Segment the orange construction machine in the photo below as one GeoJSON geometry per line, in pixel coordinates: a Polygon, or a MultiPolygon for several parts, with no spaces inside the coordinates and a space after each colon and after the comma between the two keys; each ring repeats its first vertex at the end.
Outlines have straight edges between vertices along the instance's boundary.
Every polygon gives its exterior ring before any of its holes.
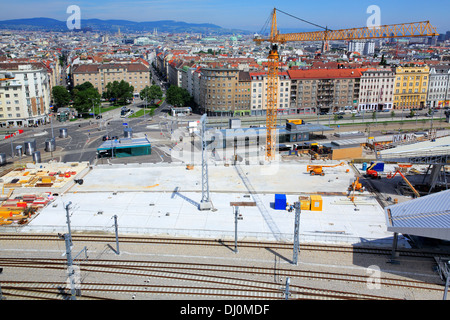
{"type": "Polygon", "coordinates": [[[396,170],[394,174],[390,173],[387,176],[388,179],[390,179],[394,178],[397,173],[400,174],[400,175],[406,183],[411,189],[414,193],[416,197],[420,197],[420,194],[408,180],[402,173],[399,168],[398,170],[396,170]]]}
{"type": "Polygon", "coordinates": [[[319,175],[323,176],[326,174],[323,172],[323,168],[326,167],[332,168],[333,167],[341,166],[345,165],[345,162],[341,162],[341,163],[334,165],[308,165],[307,168],[307,172],[309,172],[311,176],[312,175],[319,175]]]}

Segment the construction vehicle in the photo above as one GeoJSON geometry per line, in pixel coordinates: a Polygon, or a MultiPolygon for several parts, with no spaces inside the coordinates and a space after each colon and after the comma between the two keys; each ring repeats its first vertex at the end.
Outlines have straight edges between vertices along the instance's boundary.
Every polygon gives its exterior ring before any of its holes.
{"type": "Polygon", "coordinates": [[[333,165],[307,165],[307,172],[309,172],[311,176],[318,175],[323,176],[326,174],[323,172],[323,168],[326,167],[330,168],[334,167],[341,166],[345,165],[345,162],[341,162],[341,163],[333,165]]]}
{"type": "Polygon", "coordinates": [[[329,47],[329,41],[342,40],[361,40],[368,39],[424,37],[435,36],[439,35],[434,27],[428,21],[390,25],[385,25],[377,27],[367,27],[336,30],[331,30],[327,27],[323,27],[274,8],[271,12],[271,22],[270,33],[267,38],[257,35],[253,39],[258,44],[265,42],[270,42],[270,49],[268,59],[267,93],[266,122],[266,160],[271,161],[275,159],[277,111],[278,100],[279,62],[278,45],[288,42],[299,41],[322,41],[323,45],[322,52],[326,52],[329,47]],[[322,31],[280,34],[277,27],[277,11],[290,16],[324,30],[322,31]]]}
{"type": "Polygon", "coordinates": [[[348,191],[356,191],[363,192],[365,189],[362,185],[361,181],[360,183],[359,181],[359,177],[357,177],[357,179],[353,182],[352,183],[349,187],[348,191]]]}
{"type": "Polygon", "coordinates": [[[396,175],[397,173],[400,174],[400,175],[406,183],[411,189],[415,195],[416,197],[420,197],[420,194],[409,181],[402,173],[400,169],[397,169],[394,174],[390,173],[387,176],[388,179],[393,179],[396,175]]]}
{"type": "Polygon", "coordinates": [[[381,179],[382,175],[383,177],[384,167],[384,163],[380,162],[372,162],[370,166],[367,168],[366,173],[367,176],[372,178],[375,179],[381,179]]]}
{"type": "Polygon", "coordinates": [[[349,188],[350,193],[349,194],[348,198],[349,198],[351,202],[355,203],[355,191],[363,192],[365,189],[359,181],[359,177],[357,177],[357,179],[353,182],[349,188]]]}

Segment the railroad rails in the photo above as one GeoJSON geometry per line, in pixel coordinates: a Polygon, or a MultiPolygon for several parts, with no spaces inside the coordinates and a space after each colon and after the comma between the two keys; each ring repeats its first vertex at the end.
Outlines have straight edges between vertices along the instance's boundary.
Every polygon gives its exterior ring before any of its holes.
{"type": "MultiPolygon", "coordinates": [[[[91,277],[95,274],[109,274],[121,279],[122,283],[118,280],[114,282],[97,282],[82,280],[80,286],[82,299],[130,299],[137,296],[142,299],[154,298],[161,295],[179,298],[197,296],[209,298],[248,299],[284,299],[284,285],[274,279],[274,268],[249,266],[241,266],[217,264],[171,262],[161,261],[96,260],[82,261],[79,267],[83,273],[91,277]],[[130,277],[142,279],[139,284],[124,280],[130,277]],[[170,281],[177,281],[173,285],[170,281]],[[163,285],[160,280],[165,280],[163,285]]],[[[301,285],[308,280],[341,283],[364,287],[368,283],[369,275],[363,275],[299,270],[286,267],[276,269],[276,276],[280,279],[290,276],[291,282],[289,299],[360,300],[397,300],[398,298],[386,296],[353,292],[301,285]]],[[[68,294],[64,290],[67,286],[65,282],[25,281],[2,281],[3,297],[14,299],[66,299],[68,294]]],[[[46,273],[53,271],[63,272],[66,268],[65,259],[20,258],[0,258],[0,265],[6,268],[23,268],[33,270],[44,269],[46,273]]],[[[386,277],[382,277],[379,284],[386,287],[415,289],[442,292],[442,286],[414,280],[408,280],[386,277]]]]}
{"type": "MultiPolygon", "coordinates": [[[[152,244],[194,246],[219,246],[234,247],[234,240],[210,239],[177,238],[155,237],[125,236],[120,236],[120,243],[152,244]]],[[[392,248],[387,248],[363,246],[312,244],[300,244],[300,250],[361,254],[392,255],[392,248]]],[[[57,234],[22,234],[4,233],[0,235],[0,241],[62,241],[57,234]]],[[[293,244],[284,242],[250,241],[243,241],[238,241],[238,247],[243,248],[264,248],[293,250],[293,244]]],[[[115,235],[94,235],[72,234],[72,238],[74,242],[92,242],[111,243],[115,241],[115,235]]],[[[448,256],[448,253],[436,252],[430,251],[426,252],[415,249],[397,249],[396,252],[401,256],[431,258],[442,256],[448,256]]]]}

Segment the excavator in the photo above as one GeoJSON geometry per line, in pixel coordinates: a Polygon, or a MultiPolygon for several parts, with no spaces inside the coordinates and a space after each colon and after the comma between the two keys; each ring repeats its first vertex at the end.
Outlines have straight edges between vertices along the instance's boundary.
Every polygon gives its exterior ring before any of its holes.
{"type": "Polygon", "coordinates": [[[326,174],[323,172],[323,168],[326,167],[331,168],[333,167],[342,166],[346,164],[345,162],[341,162],[341,163],[333,165],[308,165],[307,168],[307,172],[309,172],[311,176],[318,175],[323,176],[326,174]]]}

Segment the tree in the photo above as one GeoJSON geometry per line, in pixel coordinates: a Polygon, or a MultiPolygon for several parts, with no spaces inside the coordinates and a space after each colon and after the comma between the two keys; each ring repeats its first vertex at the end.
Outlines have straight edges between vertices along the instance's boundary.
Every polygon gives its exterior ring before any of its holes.
{"type": "Polygon", "coordinates": [[[128,99],[132,99],[134,90],[134,87],[132,86],[127,82],[123,80],[119,82],[117,81],[111,82],[106,85],[106,90],[103,94],[103,97],[110,100],[114,99],[116,104],[120,103],[125,104],[128,99]]]}
{"type": "Polygon", "coordinates": [[[90,82],[86,82],[82,84],[75,87],[72,92],[73,100],[73,105],[76,110],[81,113],[87,113],[91,108],[96,107],[100,105],[100,99],[101,97],[97,89],[93,87],[93,86],[90,82]]]}
{"type": "Polygon", "coordinates": [[[82,84],[78,85],[73,88],[75,90],[81,91],[85,90],[89,88],[94,88],[93,84],[91,82],[87,81],[82,84]]]}
{"type": "Polygon", "coordinates": [[[153,99],[154,100],[158,99],[158,100],[162,99],[163,95],[163,93],[161,89],[158,85],[152,85],[151,87],[147,86],[140,92],[140,98],[149,102],[154,103],[153,99]]]}
{"type": "Polygon", "coordinates": [[[188,104],[190,104],[192,98],[191,97],[186,89],[175,86],[172,85],[167,91],[166,94],[166,102],[176,107],[182,107],[188,104]]]}
{"type": "Polygon", "coordinates": [[[57,108],[65,107],[66,106],[70,103],[71,97],[70,93],[69,93],[65,87],[61,86],[56,86],[52,88],[52,93],[54,105],[57,108]]]}

